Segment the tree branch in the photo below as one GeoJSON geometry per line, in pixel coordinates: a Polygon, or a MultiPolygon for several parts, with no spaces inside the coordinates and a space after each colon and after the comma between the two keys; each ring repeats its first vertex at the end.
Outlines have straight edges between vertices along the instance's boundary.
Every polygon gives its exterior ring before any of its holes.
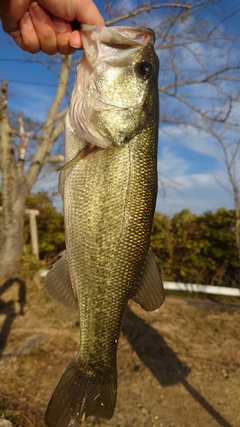
{"type": "Polygon", "coordinates": [[[203,119],[214,122],[219,123],[223,123],[226,121],[230,114],[232,106],[231,100],[230,99],[229,107],[226,113],[225,114],[224,118],[218,119],[217,116],[213,117],[210,116],[205,112],[199,108],[198,108],[186,99],[177,94],[176,91],[173,93],[172,93],[162,90],[161,86],[158,91],[162,92],[167,95],[173,97],[189,107],[190,108],[196,113],[200,115],[203,119]]]}
{"type": "Polygon", "coordinates": [[[134,10],[128,13],[124,14],[112,19],[106,21],[106,26],[112,25],[120,21],[129,19],[130,18],[138,15],[145,12],[149,13],[150,12],[155,9],[163,8],[167,7],[171,7],[185,9],[191,9],[191,5],[184,5],[173,3],[165,3],[167,4],[163,4],[153,5],[147,4],[143,6],[141,6],[134,10]]]}
{"type": "Polygon", "coordinates": [[[51,138],[52,141],[56,141],[56,140],[64,130],[65,126],[65,116],[61,119],[63,120],[58,121],[58,122],[55,126],[52,133],[51,138]]]}
{"type": "MultiPolygon", "coordinates": [[[[52,145],[54,141],[53,137],[55,136],[53,128],[55,122],[57,117],[59,108],[67,88],[68,78],[71,61],[71,56],[65,56],[62,61],[62,65],[55,97],[51,106],[45,123],[42,130],[37,149],[34,155],[30,166],[25,176],[25,181],[29,190],[33,186],[40,171],[42,166],[45,162],[45,158],[51,150],[52,145]]],[[[59,125],[57,123],[56,127],[59,125]]]]}
{"type": "Polygon", "coordinates": [[[58,163],[62,163],[64,160],[64,156],[62,155],[53,155],[51,156],[47,156],[45,160],[45,163],[49,163],[53,164],[58,163]]]}
{"type": "Polygon", "coordinates": [[[60,113],[59,112],[56,116],[55,121],[59,120],[63,118],[65,118],[66,114],[68,110],[68,108],[63,109],[60,113]]]}
{"type": "MultiPolygon", "coordinates": [[[[217,80],[216,77],[222,74],[227,71],[240,71],[240,66],[235,66],[237,67],[226,67],[218,71],[213,73],[208,76],[204,77],[201,79],[192,79],[178,80],[177,85],[178,86],[191,85],[195,84],[210,83],[213,81],[217,80]]],[[[174,82],[164,86],[161,86],[161,90],[165,92],[166,89],[175,88],[176,84],[175,80],[174,82]]],[[[224,76],[224,80],[231,81],[240,81],[240,77],[232,78],[234,77],[228,77],[224,76]]]]}

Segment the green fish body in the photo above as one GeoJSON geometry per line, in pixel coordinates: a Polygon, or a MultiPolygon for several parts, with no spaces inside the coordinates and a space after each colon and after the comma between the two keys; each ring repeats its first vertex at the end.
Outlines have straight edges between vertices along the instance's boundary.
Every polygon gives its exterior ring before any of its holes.
{"type": "Polygon", "coordinates": [[[147,310],[157,309],[164,300],[162,281],[150,249],[150,235],[157,193],[157,150],[159,114],[158,109],[158,61],[154,48],[154,35],[150,29],[125,27],[92,27],[84,25],[82,32],[85,54],[78,68],[72,99],[66,121],[65,155],[66,165],[62,168],[60,185],[64,203],[66,250],[47,275],[45,284],[48,294],[68,309],[80,311],[80,346],[75,358],[71,361],[57,386],[49,403],[45,418],[46,425],[50,427],[64,427],[79,426],[89,414],[110,419],[114,411],[117,389],[116,351],[127,304],[131,297],[147,310]]]}

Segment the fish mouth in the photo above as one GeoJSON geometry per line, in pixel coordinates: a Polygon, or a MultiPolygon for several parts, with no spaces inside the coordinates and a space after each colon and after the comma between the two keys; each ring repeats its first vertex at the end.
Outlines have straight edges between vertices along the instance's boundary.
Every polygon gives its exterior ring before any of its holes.
{"type": "Polygon", "coordinates": [[[111,56],[111,64],[115,59],[118,64],[120,63],[120,56],[122,59],[122,63],[126,64],[132,62],[132,56],[137,49],[142,49],[148,45],[153,45],[155,41],[155,34],[151,29],[147,28],[132,27],[128,26],[105,27],[82,24],[81,27],[81,34],[85,55],[88,61],[89,66],[93,68],[101,61],[108,62],[111,56]],[[118,54],[121,50],[121,55],[118,54]]]}
{"type": "Polygon", "coordinates": [[[83,45],[85,36],[87,36],[88,32],[91,32],[91,37],[92,41],[96,41],[111,47],[113,48],[115,47],[119,49],[128,49],[132,47],[142,46],[142,47],[155,42],[155,34],[151,29],[147,28],[136,28],[127,26],[107,27],[100,27],[83,24],[81,25],[83,40],[83,45]]]}

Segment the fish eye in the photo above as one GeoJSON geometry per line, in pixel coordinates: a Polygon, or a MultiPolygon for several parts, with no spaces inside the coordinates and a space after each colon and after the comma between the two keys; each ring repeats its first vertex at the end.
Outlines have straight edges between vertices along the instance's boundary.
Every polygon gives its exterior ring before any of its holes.
{"type": "Polygon", "coordinates": [[[151,75],[153,70],[153,64],[147,61],[142,61],[136,64],[136,71],[141,77],[146,78],[151,75]]]}

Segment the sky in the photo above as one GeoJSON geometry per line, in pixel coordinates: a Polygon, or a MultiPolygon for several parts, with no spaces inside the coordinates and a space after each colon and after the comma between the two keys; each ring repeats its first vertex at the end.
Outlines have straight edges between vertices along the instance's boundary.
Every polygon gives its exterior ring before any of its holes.
{"type": "MultiPolygon", "coordinates": [[[[170,216],[184,209],[188,209],[197,214],[223,207],[233,209],[233,197],[225,187],[229,188],[222,152],[219,145],[209,133],[194,127],[197,116],[192,118],[188,124],[161,122],[159,133],[158,169],[159,173],[159,189],[156,210],[170,216]]],[[[25,116],[40,122],[44,121],[56,88],[56,75],[46,67],[51,59],[44,54],[32,55],[21,51],[0,27],[0,80],[7,80],[9,93],[9,109],[16,111],[22,111],[25,116]]],[[[176,52],[176,58],[172,63],[168,52],[163,48],[158,50],[161,66],[159,81],[160,88],[169,84],[173,81],[173,74],[171,68],[176,60],[182,75],[188,78],[188,74],[196,72],[196,78],[200,76],[197,62],[201,60],[202,69],[208,66],[214,70],[220,64],[224,64],[225,58],[221,45],[214,48],[202,44],[197,39],[195,43],[190,45],[190,53],[180,47],[176,52]]],[[[182,31],[188,30],[193,31],[199,19],[208,16],[213,27],[221,21],[220,26],[228,34],[232,51],[228,56],[234,62],[238,52],[234,40],[240,36],[239,32],[240,12],[232,13],[239,8],[239,0],[222,0],[220,4],[208,10],[202,12],[182,24],[182,31]],[[228,15],[228,19],[222,20],[228,15]]],[[[188,90],[187,85],[179,88],[179,95],[187,96],[187,100],[193,102],[205,110],[217,112],[228,93],[236,93],[239,88],[235,82],[219,82],[218,90],[214,85],[192,85],[188,90]],[[219,87],[222,95],[220,96],[219,87]]],[[[162,116],[177,117],[180,111],[188,119],[189,110],[172,97],[167,97],[160,92],[160,106],[162,116]]],[[[53,171],[39,181],[32,191],[46,188],[57,188],[58,173],[53,171]]],[[[162,15],[155,13],[150,16],[142,16],[141,19],[149,20],[148,25],[155,28],[160,19],[164,19],[166,13],[161,11],[162,15]]],[[[232,129],[222,129],[228,141],[235,141],[236,135],[232,129]]],[[[237,102],[231,110],[232,120],[240,114],[237,102]]],[[[137,7],[139,1],[127,1],[126,8],[137,7]]],[[[56,203],[61,206],[60,197],[56,203]]],[[[102,3],[96,2],[100,7],[102,3]]]]}

